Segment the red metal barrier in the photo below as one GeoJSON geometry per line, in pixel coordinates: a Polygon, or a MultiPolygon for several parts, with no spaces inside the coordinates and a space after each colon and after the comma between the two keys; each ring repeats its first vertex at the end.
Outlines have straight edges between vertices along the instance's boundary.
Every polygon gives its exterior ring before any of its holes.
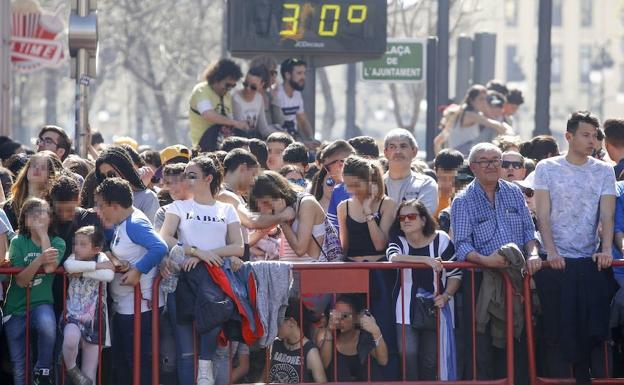
{"type": "MultiPolygon", "coordinates": [[[[368,274],[371,269],[394,270],[430,268],[429,266],[422,264],[379,262],[373,263],[294,263],[292,269],[301,273],[300,289],[302,293],[350,293],[361,292],[368,293],[368,274]]],[[[488,381],[426,381],[417,382],[421,384],[514,384],[513,317],[512,305],[513,293],[509,277],[503,273],[505,285],[506,314],[507,318],[506,329],[507,378],[488,381]]],[[[574,383],[573,379],[548,379],[538,377],[535,359],[534,333],[532,319],[531,289],[528,276],[524,282],[525,315],[529,364],[529,378],[531,384],[563,384],[574,383]]],[[[152,310],[152,385],[159,385],[160,351],[160,314],[157,308],[152,310]]],[[[134,339],[132,384],[140,385],[141,339],[141,317],[135,317],[133,325],[134,339]]],[[[473,277],[475,269],[484,267],[466,262],[443,262],[445,269],[459,268],[471,270],[473,277]]],[[[134,293],[135,301],[134,306],[135,314],[141,314],[142,293],[137,285],[134,293]]],[[[476,377],[476,336],[475,323],[473,318],[471,334],[473,341],[473,372],[476,377]]],[[[158,304],[160,276],[154,281],[152,303],[158,304]]],[[[600,379],[593,382],[597,384],[623,384],[624,379],[600,379]]],[[[26,323],[30,326],[30,290],[26,288],[27,302],[26,323]]],[[[18,274],[22,269],[10,268],[0,268],[0,274],[18,274]]],[[[26,327],[26,353],[28,358],[30,353],[30,327],[26,327]]],[[[405,384],[406,381],[387,382],[369,382],[371,384],[405,384]]],[[[30,361],[26,360],[26,380],[30,378],[30,361]]],[[[405,359],[403,355],[402,376],[405,380],[405,359]]],[[[614,261],[614,265],[624,266],[624,261],[614,261]]],[[[101,383],[101,361],[98,370],[98,377],[101,383]]],[[[404,288],[403,273],[400,274],[401,287],[404,288]]],[[[475,297],[474,279],[471,292],[475,297]]],[[[59,269],[55,274],[64,274],[63,269],[59,269]]],[[[100,341],[100,354],[102,349],[102,341],[100,341]]],[[[402,337],[405,344],[405,331],[402,337]]],[[[406,305],[402,303],[403,313],[406,305]]],[[[104,337],[100,333],[100,340],[104,337]]]]}
{"type": "MultiPolygon", "coordinates": [[[[529,364],[529,379],[531,385],[552,384],[552,385],[567,384],[576,384],[575,380],[571,378],[549,378],[539,377],[537,373],[536,353],[535,344],[535,338],[532,319],[533,314],[532,297],[531,289],[530,285],[531,277],[527,275],[524,280],[523,294],[525,301],[525,321],[527,333],[527,349],[529,364]]],[[[601,378],[592,380],[592,384],[624,384],[624,378],[601,378]]],[[[605,375],[609,377],[609,364],[608,349],[605,341],[604,349],[605,361],[605,375]]],[[[614,260],[611,266],[624,266],[624,260],[614,260]]],[[[542,269],[551,267],[546,260],[542,265],[542,269]]]]}
{"type": "MultiPolygon", "coordinates": [[[[367,262],[363,263],[347,262],[335,263],[293,263],[293,270],[301,273],[300,287],[300,293],[333,294],[342,293],[369,293],[369,270],[377,269],[386,270],[421,269],[431,269],[428,265],[417,263],[367,262]]],[[[506,331],[507,378],[484,381],[476,381],[476,330],[474,317],[472,324],[473,350],[473,367],[474,379],[470,381],[385,381],[379,382],[369,381],[364,383],[373,384],[386,384],[390,385],[411,383],[426,384],[476,384],[480,385],[493,384],[503,384],[514,385],[514,380],[513,321],[513,311],[512,302],[513,292],[510,279],[507,275],[503,274],[505,287],[506,313],[507,318],[506,331]]],[[[160,346],[158,313],[152,313],[153,318],[152,345],[152,385],[159,385],[159,360],[160,346]]],[[[457,268],[468,269],[474,274],[474,269],[483,269],[483,267],[469,262],[443,262],[445,270],[457,268]]],[[[157,303],[159,294],[158,285],[161,278],[157,278],[153,287],[152,300],[157,303]]],[[[266,360],[266,376],[268,374],[270,359],[267,353],[266,360]]],[[[336,363],[336,347],[334,343],[334,363],[336,363]]],[[[405,379],[405,366],[403,366],[403,379],[405,379]]],[[[340,384],[336,382],[327,382],[331,384],[340,384]]],[[[369,363],[369,380],[371,367],[369,363]]],[[[439,338],[439,323],[438,325],[438,340],[439,338]]],[[[402,361],[406,360],[403,354],[402,361]]],[[[472,293],[475,294],[473,285],[472,293]]],[[[333,371],[337,370],[336,364],[333,371]]],[[[473,307],[476,301],[472,301],[473,307]]],[[[405,337],[403,331],[403,343],[405,337]]],[[[268,378],[264,380],[268,384],[268,378]]]]}

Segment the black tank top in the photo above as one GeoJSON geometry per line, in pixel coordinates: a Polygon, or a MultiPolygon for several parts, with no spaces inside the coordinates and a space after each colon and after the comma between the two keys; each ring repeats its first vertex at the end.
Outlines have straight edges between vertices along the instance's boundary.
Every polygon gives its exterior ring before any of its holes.
{"type": "MultiPolygon", "coordinates": [[[[358,222],[351,218],[349,214],[349,203],[347,200],[346,205],[346,226],[349,240],[348,245],[348,249],[346,255],[348,257],[352,257],[374,255],[381,254],[375,248],[369,231],[367,222],[358,222]]],[[[381,218],[380,210],[383,203],[383,198],[380,203],[377,211],[375,214],[375,222],[379,225],[381,218]]]]}
{"type": "Polygon", "coordinates": [[[269,383],[291,383],[312,382],[312,377],[305,364],[306,358],[310,350],[314,348],[314,344],[309,340],[303,344],[303,361],[300,349],[291,350],[287,349],[282,340],[276,339],[272,345],[269,378],[269,383]],[[303,364],[303,373],[304,379],[302,382],[300,378],[302,362],[303,364]]]}

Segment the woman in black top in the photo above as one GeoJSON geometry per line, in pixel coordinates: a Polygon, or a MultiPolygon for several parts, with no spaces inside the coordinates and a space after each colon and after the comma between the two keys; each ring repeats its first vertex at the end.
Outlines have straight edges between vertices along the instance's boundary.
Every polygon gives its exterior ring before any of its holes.
{"type": "MultiPolygon", "coordinates": [[[[338,297],[334,308],[331,312],[328,327],[330,331],[336,330],[336,351],[337,367],[334,371],[335,363],[332,356],[326,370],[327,378],[331,381],[348,382],[368,380],[368,355],[370,354],[374,362],[382,366],[388,365],[388,349],[382,333],[374,317],[363,308],[362,294],[345,294],[338,297]]],[[[331,339],[324,341],[333,349],[331,339]]]]}
{"type": "Polygon", "coordinates": [[[353,261],[376,261],[382,258],[387,244],[389,231],[394,219],[396,205],[394,201],[385,195],[384,191],[383,175],[380,167],[376,162],[357,156],[350,156],[345,160],[343,178],[347,190],[352,197],[340,203],[337,210],[340,232],[340,238],[343,249],[347,257],[353,261]]]}
{"type": "MultiPolygon", "coordinates": [[[[385,249],[387,245],[389,232],[395,217],[396,203],[385,194],[382,170],[377,162],[357,156],[350,156],[345,160],[343,181],[347,190],[352,197],[340,203],[337,210],[341,243],[347,259],[354,262],[369,262],[385,261],[385,249]]],[[[372,380],[398,380],[399,365],[394,312],[391,303],[393,285],[396,280],[396,270],[370,270],[370,309],[386,338],[390,355],[389,364],[381,367],[375,363],[372,368],[372,380]]],[[[323,348],[323,357],[328,353],[323,348]]]]}

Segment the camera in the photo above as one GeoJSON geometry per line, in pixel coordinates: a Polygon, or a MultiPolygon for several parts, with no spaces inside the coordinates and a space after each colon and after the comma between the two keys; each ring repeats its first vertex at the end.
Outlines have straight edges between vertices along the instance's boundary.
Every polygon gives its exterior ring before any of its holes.
{"type": "Polygon", "coordinates": [[[283,122],[282,128],[288,132],[293,138],[297,138],[299,134],[294,121],[287,121],[289,120],[283,122]]]}

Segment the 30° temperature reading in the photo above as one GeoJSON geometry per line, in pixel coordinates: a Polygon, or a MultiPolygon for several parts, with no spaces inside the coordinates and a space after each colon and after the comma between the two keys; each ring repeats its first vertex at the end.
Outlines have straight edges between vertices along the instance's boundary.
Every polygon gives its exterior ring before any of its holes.
{"type": "MultiPolygon", "coordinates": [[[[340,18],[343,11],[343,5],[337,4],[323,4],[320,9],[320,16],[318,20],[318,27],[317,31],[319,36],[328,37],[335,37],[339,32],[341,20],[340,18]]],[[[306,18],[306,12],[302,10],[302,4],[298,3],[283,3],[282,29],[279,34],[283,37],[293,37],[301,35],[300,27],[304,22],[303,18],[306,18]]],[[[368,5],[360,4],[353,4],[346,7],[346,21],[350,24],[362,24],[367,18],[368,5]]]]}

